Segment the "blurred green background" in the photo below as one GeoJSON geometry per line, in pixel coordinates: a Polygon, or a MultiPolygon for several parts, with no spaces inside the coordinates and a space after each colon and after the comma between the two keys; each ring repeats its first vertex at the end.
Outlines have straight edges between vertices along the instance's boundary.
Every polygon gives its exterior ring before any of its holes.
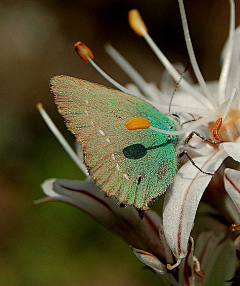
{"type": "MultiPolygon", "coordinates": [[[[143,40],[135,35],[130,29],[127,22],[127,12],[134,7],[139,9],[153,38],[172,62],[181,62],[185,65],[188,60],[180,21],[177,0],[155,1],[114,0],[90,1],[82,0],[76,1],[2,1],[0,3],[0,62],[1,89],[0,120],[0,214],[0,285],[14,286],[69,285],[161,285],[160,280],[150,270],[145,270],[142,264],[136,259],[127,245],[84,214],[70,206],[59,203],[51,203],[33,206],[33,200],[43,197],[40,185],[46,178],[56,178],[80,179],[84,177],[61,147],[45,125],[35,107],[40,100],[70,143],[74,146],[74,139],[64,126],[62,118],[57,114],[49,88],[49,79],[54,75],[65,74],[109,85],[91,66],[80,61],[73,49],[73,44],[79,39],[92,48],[96,61],[106,71],[122,84],[128,83],[129,79],[104,52],[104,43],[110,42],[135,66],[148,81],[160,82],[163,68],[143,40]]],[[[218,77],[220,53],[228,33],[229,11],[229,4],[227,0],[189,0],[185,2],[190,29],[198,61],[206,80],[213,80],[218,77]]],[[[236,24],[239,24],[240,8],[240,1],[236,0],[236,24]]]]}

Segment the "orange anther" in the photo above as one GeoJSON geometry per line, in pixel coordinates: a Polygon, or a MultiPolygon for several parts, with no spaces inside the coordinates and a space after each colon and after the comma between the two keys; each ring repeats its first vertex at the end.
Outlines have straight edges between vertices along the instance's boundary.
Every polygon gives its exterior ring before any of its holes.
{"type": "Polygon", "coordinates": [[[219,118],[214,124],[212,131],[213,136],[217,141],[220,140],[221,140],[221,138],[219,132],[220,129],[222,125],[222,118],[219,118]]]}
{"type": "Polygon", "coordinates": [[[81,59],[86,62],[89,62],[89,60],[88,58],[94,59],[92,58],[94,57],[92,51],[83,43],[79,41],[74,44],[74,48],[76,52],[81,59]]]}
{"type": "Polygon", "coordinates": [[[128,14],[128,18],[130,26],[135,33],[140,36],[143,36],[148,31],[146,26],[142,19],[140,14],[138,10],[136,9],[131,9],[128,14]]]}
{"type": "Polygon", "coordinates": [[[129,130],[146,129],[148,129],[150,126],[150,122],[145,118],[139,118],[135,117],[137,118],[133,118],[129,120],[125,123],[126,128],[129,130]]]}

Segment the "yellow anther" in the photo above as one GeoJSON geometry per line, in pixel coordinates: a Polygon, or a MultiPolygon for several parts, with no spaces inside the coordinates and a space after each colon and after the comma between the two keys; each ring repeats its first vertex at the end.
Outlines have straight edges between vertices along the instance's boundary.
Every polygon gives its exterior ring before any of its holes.
{"type": "Polygon", "coordinates": [[[147,28],[144,22],[143,21],[141,16],[138,10],[136,9],[131,9],[128,14],[128,18],[130,26],[132,29],[137,35],[142,36],[146,33],[148,32],[147,28]]]}
{"type": "Polygon", "coordinates": [[[236,231],[240,231],[240,224],[232,224],[230,227],[229,231],[231,232],[229,233],[234,233],[236,231]]]}
{"type": "Polygon", "coordinates": [[[137,118],[133,118],[129,120],[125,123],[126,128],[129,130],[146,129],[148,129],[150,126],[150,122],[145,118],[139,118],[135,117],[137,118]]]}
{"type": "Polygon", "coordinates": [[[83,43],[79,41],[80,42],[78,42],[74,44],[74,48],[76,52],[81,59],[86,62],[89,62],[89,60],[88,58],[94,59],[92,58],[94,57],[92,51],[83,43]]]}

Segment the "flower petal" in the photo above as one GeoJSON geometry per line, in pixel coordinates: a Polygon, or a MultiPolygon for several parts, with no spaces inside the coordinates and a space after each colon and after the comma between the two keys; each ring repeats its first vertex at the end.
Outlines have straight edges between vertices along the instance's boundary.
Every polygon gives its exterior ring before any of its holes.
{"type": "Polygon", "coordinates": [[[231,198],[230,196],[225,196],[224,203],[226,209],[231,217],[233,222],[236,223],[240,223],[240,213],[237,208],[235,204],[231,198]]]}
{"type": "MultiPolygon", "coordinates": [[[[176,176],[173,185],[167,192],[165,196],[163,214],[163,227],[167,242],[173,253],[178,258],[184,258],[187,254],[187,246],[191,230],[193,226],[195,216],[199,202],[205,189],[209,183],[212,177],[204,174],[194,166],[191,162],[187,162],[179,171],[176,176]]],[[[223,150],[216,150],[211,155],[193,158],[196,165],[206,172],[214,173],[220,166],[227,155],[223,150]]]]}
{"type": "Polygon", "coordinates": [[[221,148],[231,157],[236,161],[240,162],[240,144],[239,140],[236,142],[228,142],[220,144],[220,148],[221,148]]]}
{"type": "Polygon", "coordinates": [[[145,264],[159,274],[164,274],[164,268],[165,268],[164,264],[161,263],[157,257],[148,252],[138,249],[132,247],[132,249],[137,258],[143,263],[145,264]]]}
{"type": "MultiPolygon", "coordinates": [[[[229,97],[232,91],[233,87],[239,87],[239,83],[240,67],[239,63],[240,59],[240,27],[238,27],[235,31],[234,37],[234,41],[232,58],[230,66],[229,75],[228,77],[227,90],[229,97]]],[[[224,47],[222,55],[223,59],[225,57],[228,46],[228,41],[227,41],[224,47]]]]}
{"type": "Polygon", "coordinates": [[[88,179],[84,181],[75,181],[63,179],[51,179],[46,181],[42,184],[42,188],[45,194],[51,198],[40,200],[38,202],[55,201],[61,201],[72,205],[87,213],[111,231],[117,234],[127,241],[127,243],[137,248],[143,249],[155,255],[163,262],[165,262],[164,250],[160,240],[158,231],[162,224],[160,217],[154,212],[150,210],[144,213],[144,218],[140,219],[138,212],[132,207],[120,207],[116,200],[112,198],[105,197],[101,191],[92,180],[88,179]]]}
{"type": "Polygon", "coordinates": [[[226,190],[236,206],[239,212],[240,212],[240,171],[235,170],[226,168],[228,169],[225,170],[224,182],[226,190]]]}
{"type": "MultiPolygon", "coordinates": [[[[143,263],[149,267],[157,274],[166,282],[168,282],[172,285],[179,285],[176,280],[172,274],[167,272],[166,269],[165,265],[161,263],[157,257],[148,252],[138,249],[132,247],[132,249],[137,258],[143,263]]],[[[169,284],[167,283],[166,283],[167,285],[169,284]]]]}

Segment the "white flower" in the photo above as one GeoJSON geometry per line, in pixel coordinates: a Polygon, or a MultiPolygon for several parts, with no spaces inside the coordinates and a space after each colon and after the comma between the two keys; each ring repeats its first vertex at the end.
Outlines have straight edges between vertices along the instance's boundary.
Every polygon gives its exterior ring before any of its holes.
{"type": "MultiPolygon", "coordinates": [[[[190,102],[193,108],[202,108],[206,113],[195,113],[193,114],[202,118],[200,133],[207,138],[211,137],[216,140],[218,134],[220,137],[219,146],[204,148],[198,150],[201,156],[194,158],[194,163],[205,172],[215,173],[225,159],[229,156],[236,161],[240,163],[240,102],[238,92],[240,85],[239,78],[240,70],[240,28],[234,30],[233,22],[235,22],[233,1],[230,1],[231,5],[231,21],[229,37],[223,55],[223,65],[219,81],[215,83],[206,84],[202,81],[202,77],[198,72],[198,67],[193,68],[199,80],[200,86],[193,86],[198,90],[201,86],[203,92],[202,97],[205,100],[201,102],[190,102]],[[221,117],[223,121],[221,128],[214,127],[214,123],[221,117]],[[218,133],[214,138],[214,131],[218,133]]],[[[187,253],[187,246],[190,234],[192,229],[198,205],[205,190],[212,178],[198,170],[191,162],[187,162],[178,172],[174,180],[174,183],[165,196],[163,215],[163,226],[167,241],[175,256],[179,259],[185,257],[187,253]]],[[[234,170],[226,169],[224,177],[226,191],[232,199],[239,212],[240,208],[240,171],[234,170]]],[[[181,110],[181,104],[188,106],[189,91],[179,92],[174,101],[181,110]]],[[[181,10],[185,35],[189,44],[190,39],[183,10],[181,10]]],[[[189,46],[189,54],[191,58],[192,50],[189,46]]],[[[191,59],[193,66],[195,60],[191,59]]],[[[195,129],[197,124],[201,120],[197,120],[195,129]]],[[[196,143],[195,148],[200,147],[196,143]]]]}
{"type": "MultiPolygon", "coordinates": [[[[47,197],[39,200],[35,203],[50,202],[63,202],[74,206],[88,214],[108,229],[122,238],[130,245],[133,252],[139,260],[149,267],[168,285],[196,285],[197,282],[207,283],[211,277],[213,266],[218,258],[219,254],[229,241],[224,240],[225,232],[224,226],[219,222],[215,220],[215,226],[218,236],[212,230],[208,230],[208,225],[212,223],[211,218],[207,217],[204,223],[205,226],[197,234],[195,243],[194,245],[192,237],[188,246],[188,255],[183,259],[183,263],[178,268],[178,275],[174,272],[167,271],[167,262],[172,264],[174,262],[171,251],[167,245],[162,226],[162,220],[156,213],[151,210],[146,212],[142,220],[136,211],[133,207],[120,208],[115,199],[106,197],[89,177],[84,181],[77,181],[62,179],[51,179],[47,180],[42,184],[42,188],[47,197]]],[[[229,266],[224,274],[223,279],[229,278],[233,277],[235,260],[234,255],[228,259],[229,266]]]]}
{"type": "MultiPolygon", "coordinates": [[[[194,275],[185,277],[183,269],[188,264],[195,274],[201,276],[201,270],[196,256],[205,246],[204,242],[198,247],[200,241],[212,238],[214,247],[218,247],[222,238],[220,240],[211,232],[203,231],[193,254],[193,240],[189,241],[197,209],[202,196],[213,177],[206,173],[214,174],[219,168],[227,157],[231,157],[234,161],[240,162],[240,100],[238,91],[240,86],[240,28],[234,29],[235,18],[234,1],[230,0],[231,11],[229,37],[224,49],[222,70],[218,82],[205,83],[200,71],[193,51],[182,0],[179,0],[179,4],[187,47],[192,66],[199,84],[191,84],[179,74],[148,35],[147,29],[136,10],[130,13],[130,22],[132,27],[138,35],[143,36],[166,68],[168,74],[165,78],[161,91],[153,84],[147,83],[111,45],[106,46],[106,50],[120,66],[132,79],[137,85],[128,85],[128,89],[118,84],[99,68],[85,49],[84,60],[89,62],[114,85],[121,90],[138,96],[143,97],[164,113],[178,113],[182,122],[193,119],[194,121],[177,131],[157,131],[186,137],[192,131],[196,131],[204,137],[217,140],[219,144],[212,144],[195,136],[189,141],[189,145],[185,146],[192,155],[194,163],[187,161],[179,170],[172,185],[165,195],[163,214],[163,227],[164,233],[161,238],[166,239],[166,243],[159,243],[158,237],[150,229],[146,217],[155,217],[156,225],[161,229],[161,220],[150,211],[139,225],[139,219],[133,208],[119,209],[108,200],[102,197],[93,182],[88,180],[86,182],[61,180],[53,180],[47,181],[42,185],[44,192],[52,199],[44,199],[43,201],[59,200],[67,202],[77,206],[97,219],[108,228],[119,234],[130,243],[136,256],[158,274],[164,274],[172,285],[182,285],[180,279],[189,280],[189,285],[194,285],[194,275]],[[170,106],[172,90],[169,97],[168,81],[169,75],[179,84],[179,89],[175,94],[170,106]],[[176,262],[172,267],[168,265],[169,270],[179,265],[182,259],[186,261],[179,268],[180,277],[178,282],[175,277],[167,272],[165,263],[172,264],[176,262]],[[172,260],[168,246],[176,258],[178,262],[172,260]],[[132,231],[126,237],[126,230],[131,225],[132,231]],[[138,237],[139,232],[143,233],[138,237]]],[[[224,172],[224,182],[226,191],[229,195],[222,203],[232,218],[232,222],[240,223],[240,171],[227,168],[224,172]]],[[[76,155],[59,133],[48,117],[48,124],[73,159],[84,172],[89,175],[80,157],[76,155]]],[[[46,118],[45,111],[39,106],[41,114],[46,118]]],[[[209,252],[205,257],[204,264],[208,263],[209,252]]],[[[77,47],[81,49],[85,45],[81,43],[77,47]]]]}

